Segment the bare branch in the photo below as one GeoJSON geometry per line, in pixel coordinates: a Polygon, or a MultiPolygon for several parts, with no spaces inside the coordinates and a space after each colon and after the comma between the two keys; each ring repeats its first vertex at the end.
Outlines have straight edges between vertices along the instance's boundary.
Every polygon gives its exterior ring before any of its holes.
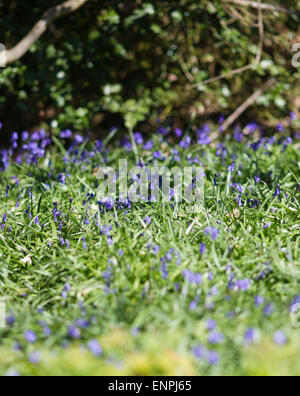
{"type": "MultiPolygon", "coordinates": [[[[280,12],[288,14],[296,14],[299,12],[295,10],[288,9],[281,7],[263,3],[261,5],[261,9],[267,11],[276,12],[280,12]]],[[[235,4],[239,6],[244,6],[253,8],[258,9],[259,7],[259,2],[242,0],[223,0],[224,2],[231,3],[235,4]]]]}
{"type": "Polygon", "coordinates": [[[240,106],[223,124],[222,126],[222,130],[225,131],[248,109],[259,97],[263,95],[263,93],[269,89],[276,83],[276,78],[272,78],[269,80],[258,90],[240,106]]]}
{"type": "Polygon", "coordinates": [[[179,54],[178,59],[179,63],[186,77],[190,82],[194,82],[195,80],[191,73],[189,71],[186,65],[182,56],[180,55],[179,54]]]}
{"type": "Polygon", "coordinates": [[[68,0],[63,3],[52,8],[45,12],[41,19],[36,23],[32,29],[17,45],[10,49],[6,51],[6,64],[10,64],[21,58],[40,37],[44,34],[48,27],[50,23],[56,19],[71,13],[75,11],[85,4],[89,0],[68,0]]]}
{"type": "Polygon", "coordinates": [[[195,88],[210,84],[224,79],[233,77],[234,75],[242,73],[249,70],[253,68],[253,65],[251,64],[234,70],[228,73],[212,78],[196,84],[191,87],[191,88],[195,88]]]}
{"type": "Polygon", "coordinates": [[[260,38],[259,39],[259,43],[257,55],[255,64],[256,68],[260,64],[263,50],[264,40],[264,24],[262,10],[262,5],[261,0],[258,0],[258,16],[259,34],[260,38]]]}

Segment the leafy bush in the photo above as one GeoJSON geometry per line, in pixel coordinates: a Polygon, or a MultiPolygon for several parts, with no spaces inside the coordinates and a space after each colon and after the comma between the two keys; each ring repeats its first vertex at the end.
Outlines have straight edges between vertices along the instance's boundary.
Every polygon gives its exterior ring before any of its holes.
{"type": "MultiPolygon", "coordinates": [[[[291,47],[299,35],[299,16],[264,11],[265,38],[262,60],[258,68],[200,88],[190,88],[193,84],[254,62],[256,57],[259,38],[257,23],[257,10],[249,8],[239,8],[224,1],[195,0],[141,1],[107,1],[89,0],[85,6],[76,12],[53,23],[46,33],[21,60],[1,70],[0,118],[9,130],[31,128],[47,124],[53,127],[98,130],[111,125],[122,125],[124,120],[133,125],[146,119],[153,122],[156,118],[169,119],[177,124],[185,124],[192,119],[205,118],[222,112],[228,115],[271,76],[276,76],[277,85],[263,95],[248,113],[248,117],[264,118],[271,122],[274,117],[280,118],[287,113],[287,107],[296,112],[298,105],[299,83],[299,73],[291,64],[291,47]],[[232,17],[234,12],[243,15],[242,19],[232,17]]],[[[9,48],[18,42],[49,7],[57,4],[58,0],[33,0],[29,3],[13,1],[1,6],[2,22],[0,28],[0,38],[9,48]]],[[[296,7],[295,1],[277,0],[278,5],[288,8],[296,7]]]]}

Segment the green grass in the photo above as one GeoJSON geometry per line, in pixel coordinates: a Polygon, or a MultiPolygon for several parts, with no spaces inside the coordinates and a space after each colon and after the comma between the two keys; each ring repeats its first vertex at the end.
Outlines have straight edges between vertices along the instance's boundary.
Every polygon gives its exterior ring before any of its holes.
{"type": "MultiPolygon", "coordinates": [[[[63,163],[65,149],[58,140],[37,165],[13,164],[1,174],[0,215],[8,214],[5,227],[0,233],[0,301],[6,303],[7,313],[14,316],[15,323],[0,330],[0,374],[43,375],[111,374],[140,375],[173,374],[184,375],[257,375],[300,374],[300,328],[293,327],[290,318],[290,307],[295,297],[300,294],[300,205],[299,201],[300,163],[299,145],[294,141],[284,150],[282,144],[268,144],[255,151],[246,142],[238,143],[226,137],[227,154],[223,158],[216,155],[216,145],[200,146],[195,144],[184,150],[171,141],[161,146],[159,136],[154,136],[155,148],[165,154],[166,160],[158,162],[170,167],[178,165],[169,151],[175,147],[181,154],[180,166],[189,166],[188,158],[199,157],[205,169],[205,210],[197,215],[189,215],[187,205],[182,203],[176,211],[170,204],[134,204],[128,211],[116,210],[99,213],[95,197],[84,205],[88,193],[96,193],[95,168],[103,164],[104,152],[84,161],[63,163]],[[193,351],[199,344],[218,353],[219,364],[211,365],[206,358],[195,358],[193,351]],[[216,332],[223,334],[224,340],[218,345],[209,344],[206,324],[209,319],[216,320],[216,332]],[[247,291],[228,287],[231,273],[235,276],[234,281],[248,279],[252,281],[247,291]],[[202,285],[190,284],[182,275],[186,269],[203,275],[202,285]],[[88,323],[81,331],[80,338],[75,340],[68,334],[70,326],[80,327],[76,321],[83,317],[88,323]],[[161,269],[161,259],[174,248],[172,260],[168,262],[168,278],[164,279],[161,269]],[[87,347],[91,339],[98,340],[102,348],[102,357],[95,357],[87,347]],[[101,235],[96,221],[102,226],[110,226],[113,244],[109,246],[106,235],[101,235]],[[203,231],[208,227],[217,227],[220,233],[215,242],[203,231]],[[288,342],[281,346],[274,342],[274,333],[283,331],[288,342]],[[28,329],[34,331],[38,337],[34,344],[29,344],[23,336],[28,329]],[[250,327],[256,331],[253,343],[245,346],[245,333],[250,327]],[[230,186],[233,182],[240,183],[243,188],[241,207],[237,202],[239,193],[230,186]],[[61,231],[52,213],[54,201],[61,213],[61,231]],[[236,166],[229,184],[228,172],[233,156],[236,166]],[[59,183],[56,176],[62,172],[69,175],[65,184],[59,183]],[[260,306],[255,305],[256,295],[265,298],[260,306]],[[279,182],[282,195],[273,197],[279,182]],[[150,246],[160,245],[159,253],[155,254],[150,246]],[[199,253],[201,242],[207,247],[204,254],[199,253]],[[63,298],[63,291],[68,282],[71,288],[63,298]],[[109,289],[105,278],[107,269],[110,273],[109,289]],[[264,312],[269,303],[272,308],[269,316],[264,312]],[[148,225],[142,220],[150,216],[153,222],[148,225]],[[260,202],[254,207],[248,203],[248,199],[260,202]],[[71,246],[60,244],[61,235],[71,246]],[[12,176],[19,178],[19,185],[12,183],[12,176]],[[194,310],[189,306],[194,300],[197,304],[194,310]],[[32,217],[25,213],[29,204],[32,217]],[[186,233],[192,220],[195,226],[186,233]],[[262,179],[256,183],[254,177],[259,175],[262,179]],[[6,185],[12,186],[6,196],[6,185]],[[215,186],[214,175],[219,175],[215,186]],[[34,221],[38,215],[39,225],[34,221]]],[[[107,165],[116,166],[120,158],[128,158],[134,165],[134,155],[116,147],[109,151],[107,165]]],[[[145,162],[153,162],[153,153],[145,151],[140,145],[139,152],[145,162]]],[[[92,144],[84,142],[80,150],[94,150],[92,144]]]]}

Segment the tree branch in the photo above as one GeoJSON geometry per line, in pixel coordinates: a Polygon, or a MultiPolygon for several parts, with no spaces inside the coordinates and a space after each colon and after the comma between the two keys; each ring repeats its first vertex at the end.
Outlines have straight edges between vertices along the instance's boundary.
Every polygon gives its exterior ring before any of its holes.
{"type": "Polygon", "coordinates": [[[280,12],[288,14],[298,14],[299,12],[295,10],[288,9],[281,7],[263,3],[262,2],[261,7],[258,2],[253,1],[239,0],[223,0],[224,2],[236,4],[236,5],[241,6],[251,7],[257,9],[258,9],[260,6],[262,10],[276,12],[280,12]]]}
{"type": "Polygon", "coordinates": [[[44,34],[48,27],[50,23],[56,19],[71,13],[75,11],[85,4],[89,0],[68,0],[63,3],[52,8],[45,12],[41,19],[37,22],[29,33],[16,45],[12,48],[6,51],[6,63],[7,65],[12,63],[24,56],[25,54],[36,41],[44,34]]]}
{"type": "Polygon", "coordinates": [[[276,82],[276,78],[272,78],[269,80],[258,90],[240,106],[223,124],[222,126],[222,130],[224,131],[232,125],[241,115],[243,113],[261,96],[262,96],[264,92],[271,88],[276,82]]]}

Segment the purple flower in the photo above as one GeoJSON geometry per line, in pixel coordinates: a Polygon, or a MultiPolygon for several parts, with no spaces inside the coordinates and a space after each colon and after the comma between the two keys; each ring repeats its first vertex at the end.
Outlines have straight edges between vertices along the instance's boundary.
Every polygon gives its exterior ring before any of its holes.
{"type": "Polygon", "coordinates": [[[201,274],[199,273],[194,274],[192,271],[185,269],[184,269],[182,273],[183,277],[191,284],[194,284],[199,285],[202,283],[203,279],[201,274]]]}
{"type": "Polygon", "coordinates": [[[219,290],[218,290],[217,286],[214,286],[210,289],[209,294],[213,296],[217,296],[219,294],[219,290]]]}
{"type": "Polygon", "coordinates": [[[31,330],[27,330],[24,335],[24,337],[27,342],[31,344],[34,344],[36,342],[37,338],[36,334],[35,332],[31,330]]]}
{"type": "Polygon", "coordinates": [[[75,339],[79,339],[81,337],[81,333],[80,329],[74,326],[70,326],[68,330],[68,333],[71,338],[75,339]]]}
{"type": "MultiPolygon", "coordinates": [[[[8,371],[5,375],[5,377],[19,377],[21,376],[19,372],[15,370],[12,370],[8,371]]],[[[1,122],[0,125],[1,126],[1,122]]],[[[1,128],[0,129],[1,131],[1,128]]]]}
{"type": "Polygon", "coordinates": [[[212,344],[222,344],[220,343],[224,342],[224,335],[220,333],[212,331],[212,332],[209,333],[208,338],[208,342],[212,344]]]}
{"type": "Polygon", "coordinates": [[[144,150],[151,151],[152,151],[152,150],[154,146],[153,142],[151,141],[147,142],[144,146],[144,150]]]}
{"type": "Polygon", "coordinates": [[[35,352],[30,353],[29,358],[30,363],[34,364],[38,364],[40,361],[42,357],[41,353],[37,351],[33,351],[35,352]]]}
{"type": "Polygon", "coordinates": [[[153,222],[152,221],[151,217],[147,216],[146,216],[144,220],[144,222],[148,225],[149,225],[153,222]]]}
{"type": "Polygon", "coordinates": [[[67,183],[66,182],[66,176],[62,173],[61,172],[58,176],[58,181],[63,184],[67,183]]]}
{"type": "Polygon", "coordinates": [[[228,172],[229,172],[233,173],[235,170],[235,163],[232,163],[228,168],[228,172]]]}
{"type": "Polygon", "coordinates": [[[263,303],[264,305],[265,299],[265,298],[261,296],[259,296],[259,295],[255,297],[255,306],[258,307],[260,307],[263,303]]]}
{"type": "Polygon", "coordinates": [[[94,356],[99,357],[102,355],[102,350],[101,346],[97,340],[91,340],[88,344],[88,346],[90,350],[94,356]]]}
{"type": "Polygon", "coordinates": [[[186,136],[180,143],[179,145],[181,148],[188,149],[190,147],[191,143],[191,138],[190,136],[186,136]]]}
{"type": "Polygon", "coordinates": [[[275,192],[273,196],[274,198],[281,195],[280,185],[278,184],[276,187],[276,188],[275,192]]]}
{"type": "Polygon", "coordinates": [[[70,286],[69,282],[67,282],[64,287],[62,294],[62,296],[65,300],[66,299],[69,291],[71,291],[71,284],[70,286]]]}
{"type": "Polygon", "coordinates": [[[19,138],[18,133],[16,132],[14,132],[11,137],[11,141],[14,142],[16,142],[19,138]]]}
{"type": "Polygon", "coordinates": [[[76,144],[80,144],[84,142],[84,138],[80,135],[76,134],[74,140],[76,144]]]}
{"type": "Polygon", "coordinates": [[[12,326],[13,326],[16,320],[14,316],[12,315],[8,315],[10,316],[7,316],[6,320],[6,324],[11,327],[12,326]]]}
{"type": "Polygon", "coordinates": [[[255,338],[255,330],[253,328],[249,328],[245,333],[244,340],[245,340],[245,344],[248,345],[252,344],[254,342],[255,338]]]}
{"type": "Polygon", "coordinates": [[[277,130],[280,132],[284,132],[285,130],[285,128],[283,124],[281,123],[280,122],[277,126],[277,130]]]}
{"type": "Polygon", "coordinates": [[[287,342],[287,338],[285,334],[281,331],[277,331],[274,335],[274,341],[277,345],[282,346],[286,344],[287,342]]]}
{"type": "Polygon", "coordinates": [[[153,153],[153,158],[156,159],[160,160],[164,160],[164,158],[161,153],[160,151],[157,151],[153,153]]]}
{"type": "Polygon", "coordinates": [[[213,227],[209,227],[204,230],[204,231],[207,236],[210,236],[213,241],[214,241],[218,238],[219,234],[219,230],[217,228],[213,227]]]}
{"type": "Polygon", "coordinates": [[[206,351],[205,347],[198,345],[200,346],[196,346],[193,350],[193,353],[196,359],[201,359],[205,357],[206,351]]]}
{"type": "Polygon", "coordinates": [[[241,143],[244,139],[244,136],[242,132],[241,131],[240,127],[236,127],[234,133],[234,138],[237,142],[241,143]]]}
{"type": "Polygon", "coordinates": [[[271,316],[273,314],[274,310],[274,308],[272,304],[270,302],[269,305],[268,303],[264,309],[264,312],[265,316],[271,316]]]}
{"type": "Polygon", "coordinates": [[[207,355],[207,360],[209,364],[213,366],[218,364],[220,360],[220,358],[217,352],[213,351],[209,351],[207,355]]]}
{"type": "Polygon", "coordinates": [[[106,198],[102,200],[101,203],[101,204],[105,206],[106,210],[108,210],[108,211],[112,210],[114,206],[114,202],[112,198],[106,198]]]}
{"type": "Polygon", "coordinates": [[[153,247],[153,254],[157,255],[158,254],[160,250],[160,246],[156,245],[154,246],[153,247]]]}
{"type": "Polygon", "coordinates": [[[72,131],[68,129],[69,130],[62,131],[60,135],[61,138],[63,139],[67,139],[71,138],[73,134],[72,135],[72,131]]]}
{"type": "Polygon", "coordinates": [[[211,331],[215,330],[216,326],[217,326],[216,322],[212,319],[209,319],[206,324],[206,326],[207,330],[211,331]]]}
{"type": "Polygon", "coordinates": [[[181,129],[177,128],[175,130],[175,135],[180,138],[181,136],[182,138],[183,133],[181,129]]]}
{"type": "Polygon", "coordinates": [[[206,247],[204,243],[201,243],[200,246],[200,254],[203,255],[204,255],[205,251],[206,251],[206,247]]]}
{"type": "Polygon", "coordinates": [[[90,324],[86,319],[80,318],[76,320],[76,325],[81,328],[84,329],[88,328],[90,325],[90,324]]]}
{"type": "Polygon", "coordinates": [[[242,280],[237,280],[236,285],[238,289],[244,291],[248,291],[249,287],[250,289],[251,284],[251,280],[249,279],[244,279],[242,280]]]}
{"type": "Polygon", "coordinates": [[[144,141],[143,138],[142,134],[137,132],[137,133],[134,134],[134,138],[137,145],[142,145],[144,141]]]}
{"type": "Polygon", "coordinates": [[[254,123],[250,123],[246,125],[246,128],[249,129],[250,134],[251,133],[253,133],[260,128],[259,127],[256,123],[252,122],[254,123]]]}
{"type": "Polygon", "coordinates": [[[199,130],[197,133],[197,143],[202,146],[209,145],[211,142],[211,140],[209,136],[208,135],[207,131],[203,130],[199,130]]]}
{"type": "Polygon", "coordinates": [[[28,140],[29,138],[29,133],[27,131],[23,131],[22,134],[22,140],[23,142],[28,140]]]}

